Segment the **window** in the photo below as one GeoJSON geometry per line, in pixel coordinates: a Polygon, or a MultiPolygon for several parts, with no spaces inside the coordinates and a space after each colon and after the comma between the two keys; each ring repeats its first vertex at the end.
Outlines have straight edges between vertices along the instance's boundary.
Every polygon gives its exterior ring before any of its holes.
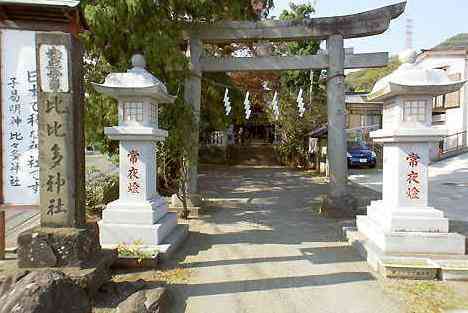
{"type": "Polygon", "coordinates": [[[151,120],[155,122],[157,122],[158,117],[157,106],[158,105],[152,104],[151,105],[151,120]]]}
{"type": "MultiPolygon", "coordinates": [[[[458,91],[445,95],[437,96],[439,97],[434,97],[433,105],[433,109],[438,110],[436,109],[443,110],[451,108],[456,108],[460,107],[461,97],[461,92],[459,89],[458,91]]],[[[462,80],[462,76],[461,73],[457,73],[453,74],[449,74],[449,79],[453,81],[457,81],[462,80]]],[[[447,71],[448,68],[439,68],[447,71]]]]}
{"type": "Polygon", "coordinates": [[[143,121],[143,114],[144,116],[143,109],[143,103],[125,103],[124,108],[124,120],[127,121],[143,121]]]}
{"type": "Polygon", "coordinates": [[[376,114],[367,114],[365,115],[361,115],[360,118],[360,123],[362,127],[375,126],[377,127],[377,129],[381,127],[381,116],[376,114]]]}
{"type": "Polygon", "coordinates": [[[404,108],[404,112],[403,119],[404,121],[408,121],[425,122],[426,120],[426,101],[405,101],[404,108]]]}

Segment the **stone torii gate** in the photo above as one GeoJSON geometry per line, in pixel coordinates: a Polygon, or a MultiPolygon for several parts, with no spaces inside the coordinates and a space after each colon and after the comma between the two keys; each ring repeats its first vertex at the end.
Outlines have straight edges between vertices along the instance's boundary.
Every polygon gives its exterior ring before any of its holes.
{"type": "MultiPolygon", "coordinates": [[[[348,175],[346,152],[345,115],[345,100],[344,69],[383,67],[388,63],[388,53],[352,54],[345,54],[344,39],[363,37],[384,33],[388,28],[392,19],[399,17],[405,10],[406,2],[400,3],[353,15],[307,19],[299,21],[224,22],[220,23],[192,25],[185,35],[189,43],[192,75],[186,80],[185,101],[192,105],[195,116],[197,130],[194,135],[194,154],[198,159],[200,105],[201,99],[201,81],[203,72],[275,71],[328,69],[327,95],[328,109],[328,154],[330,170],[330,205],[338,209],[343,207],[343,200],[346,195],[346,187],[348,175]],[[297,56],[225,57],[203,56],[203,43],[222,43],[260,41],[292,41],[309,39],[327,40],[327,53],[319,55],[297,56]]],[[[190,181],[189,192],[194,199],[198,193],[198,161],[190,169],[190,181]]]]}

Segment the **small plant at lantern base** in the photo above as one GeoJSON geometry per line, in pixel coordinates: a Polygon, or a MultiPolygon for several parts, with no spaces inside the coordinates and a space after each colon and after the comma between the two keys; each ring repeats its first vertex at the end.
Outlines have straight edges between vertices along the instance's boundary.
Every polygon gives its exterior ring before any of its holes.
{"type": "Polygon", "coordinates": [[[159,262],[158,254],[158,250],[153,248],[149,249],[144,246],[142,241],[136,240],[132,244],[128,245],[124,243],[119,244],[117,247],[118,260],[114,263],[114,267],[125,268],[153,268],[157,266],[159,262]]]}

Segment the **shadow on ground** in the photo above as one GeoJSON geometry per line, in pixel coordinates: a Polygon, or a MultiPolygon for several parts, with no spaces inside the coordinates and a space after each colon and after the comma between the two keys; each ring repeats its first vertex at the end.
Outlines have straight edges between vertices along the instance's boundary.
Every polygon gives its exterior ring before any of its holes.
{"type": "MultiPolygon", "coordinates": [[[[298,171],[293,171],[282,168],[230,168],[215,167],[201,172],[200,183],[203,194],[212,201],[204,215],[192,221],[190,238],[176,256],[173,264],[166,264],[167,268],[178,266],[196,272],[232,270],[249,268],[269,264],[274,267],[291,266],[296,262],[320,266],[361,262],[363,261],[355,250],[342,241],[341,226],[351,220],[321,217],[316,213],[323,195],[327,190],[326,181],[298,171]],[[244,249],[258,247],[269,249],[283,248],[298,251],[297,255],[267,255],[260,257],[253,257],[243,253],[244,249]],[[210,254],[211,249],[240,251],[240,258],[235,258],[236,253],[225,258],[210,254]],[[321,247],[307,247],[317,244],[321,247]],[[209,258],[199,257],[209,254],[209,258]]],[[[218,281],[200,283],[196,280],[185,283],[177,283],[170,286],[176,305],[174,312],[179,313],[186,312],[188,299],[209,296],[219,296],[262,291],[269,291],[293,289],[305,287],[321,287],[375,281],[371,273],[351,267],[355,271],[346,271],[346,266],[339,269],[315,275],[301,275],[299,268],[291,277],[254,276],[250,279],[239,279],[234,271],[232,278],[217,277],[218,281]]]]}

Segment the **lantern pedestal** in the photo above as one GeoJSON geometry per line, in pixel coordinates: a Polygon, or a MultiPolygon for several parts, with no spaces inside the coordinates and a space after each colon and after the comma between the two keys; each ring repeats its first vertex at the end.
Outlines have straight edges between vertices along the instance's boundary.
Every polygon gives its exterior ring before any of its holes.
{"type": "Polygon", "coordinates": [[[155,142],[164,140],[167,135],[167,131],[151,127],[119,127],[105,128],[105,134],[112,140],[120,140],[120,175],[119,180],[120,192],[120,198],[113,202],[109,203],[103,213],[103,218],[99,223],[101,244],[105,247],[113,247],[119,244],[125,244],[129,245],[138,242],[147,247],[159,246],[177,225],[177,217],[175,213],[168,213],[168,208],[166,203],[158,194],[156,190],[156,153],[155,142]]]}
{"type": "Polygon", "coordinates": [[[446,132],[445,130],[422,127],[408,129],[404,128],[393,130],[381,130],[371,133],[372,138],[377,142],[384,144],[383,195],[383,200],[372,202],[367,211],[367,216],[357,216],[357,229],[382,251],[386,253],[401,254],[465,254],[465,237],[459,234],[449,233],[449,222],[443,212],[428,206],[428,172],[430,143],[438,141],[446,132]]]}

